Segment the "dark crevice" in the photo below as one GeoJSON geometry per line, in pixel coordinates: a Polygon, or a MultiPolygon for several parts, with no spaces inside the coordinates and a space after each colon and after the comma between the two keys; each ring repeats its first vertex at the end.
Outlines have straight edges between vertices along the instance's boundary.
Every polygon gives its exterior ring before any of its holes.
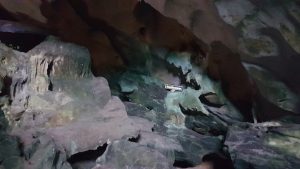
{"type": "Polygon", "coordinates": [[[138,143],[140,141],[141,137],[140,133],[137,137],[132,137],[127,140],[131,142],[138,143]]]}
{"type": "Polygon", "coordinates": [[[10,87],[12,83],[12,78],[7,76],[6,75],[3,79],[3,83],[4,85],[0,94],[0,98],[1,96],[10,95],[10,87]]]}
{"type": "Polygon", "coordinates": [[[203,157],[202,161],[205,162],[209,162],[213,164],[213,168],[216,169],[234,169],[234,166],[232,160],[228,157],[220,153],[210,153],[212,154],[208,154],[203,157]]]}
{"type": "Polygon", "coordinates": [[[191,162],[184,160],[175,160],[174,165],[173,163],[173,167],[186,168],[194,167],[195,165],[194,166],[191,162]]]}
{"type": "Polygon", "coordinates": [[[37,34],[29,33],[18,33],[4,32],[0,32],[0,39],[1,43],[3,43],[7,46],[19,51],[23,52],[27,52],[32,49],[46,39],[46,35],[37,34]]]}
{"type": "Polygon", "coordinates": [[[131,99],[128,95],[121,93],[119,96],[120,99],[124,102],[131,102],[131,99]]]}
{"type": "Polygon", "coordinates": [[[50,80],[48,88],[49,91],[53,91],[53,84],[50,80]]]}
{"type": "Polygon", "coordinates": [[[13,92],[11,97],[15,97],[17,92],[17,87],[18,83],[15,83],[13,86],[13,92]]]}
{"type": "Polygon", "coordinates": [[[225,105],[223,104],[219,104],[213,103],[207,100],[206,97],[207,96],[212,95],[216,95],[214,93],[210,92],[199,96],[199,100],[202,101],[200,102],[208,106],[213,107],[221,108],[221,107],[225,105]]]}
{"type": "Polygon", "coordinates": [[[201,87],[197,82],[195,79],[191,79],[190,82],[186,82],[187,86],[188,86],[196,90],[200,90],[201,88],[201,87]]]}
{"type": "Polygon", "coordinates": [[[53,161],[53,165],[54,167],[56,163],[57,164],[59,162],[60,152],[58,151],[56,151],[54,157],[53,161]]]}
{"type": "Polygon", "coordinates": [[[67,161],[70,163],[73,168],[76,168],[72,166],[80,163],[89,162],[95,162],[97,158],[101,156],[106,151],[108,144],[106,143],[101,146],[100,146],[95,150],[90,150],[82,152],[80,152],[71,156],[67,161]]]}
{"type": "Polygon", "coordinates": [[[188,109],[184,108],[180,103],[179,105],[180,109],[183,114],[190,116],[195,116],[200,114],[204,114],[204,113],[195,109],[188,109]]]}
{"type": "Polygon", "coordinates": [[[145,27],[141,27],[139,30],[139,32],[142,36],[146,36],[146,32],[147,30],[145,27]]]}
{"type": "Polygon", "coordinates": [[[54,61],[51,61],[48,66],[47,71],[47,76],[50,77],[50,73],[52,72],[53,68],[54,61]]]}
{"type": "Polygon", "coordinates": [[[176,67],[175,65],[171,64],[166,61],[163,61],[167,70],[175,76],[177,76],[180,80],[181,84],[186,85],[184,86],[189,87],[195,90],[200,90],[201,88],[201,87],[197,82],[195,79],[191,79],[189,83],[187,80],[187,75],[192,71],[190,70],[184,74],[181,69],[181,68],[176,67]]]}
{"type": "Polygon", "coordinates": [[[149,106],[146,106],[147,109],[152,110],[154,109],[153,106],[147,105],[149,106]]]}
{"type": "Polygon", "coordinates": [[[49,84],[48,89],[49,91],[53,91],[53,84],[51,80],[50,79],[50,75],[53,69],[54,61],[51,61],[48,66],[47,69],[47,75],[49,79],[49,84]]]}

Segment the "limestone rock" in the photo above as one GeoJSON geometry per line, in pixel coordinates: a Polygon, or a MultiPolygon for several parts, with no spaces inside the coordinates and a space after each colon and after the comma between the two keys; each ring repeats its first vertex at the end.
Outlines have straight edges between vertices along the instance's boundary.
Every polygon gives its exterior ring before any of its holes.
{"type": "MultiPolygon", "coordinates": [[[[10,121],[12,125],[12,134],[19,137],[26,151],[25,168],[54,168],[66,169],[71,167],[66,160],[73,155],[90,150],[92,150],[106,143],[124,138],[128,138],[137,136],[141,130],[150,132],[153,124],[146,120],[136,117],[128,117],[123,103],[117,97],[111,96],[111,92],[106,79],[99,77],[93,77],[90,70],[90,66],[89,53],[85,48],[75,45],[57,40],[49,40],[41,44],[27,53],[19,53],[12,51],[8,58],[14,60],[12,65],[6,64],[4,68],[7,73],[12,79],[12,84],[11,88],[12,92],[12,104],[10,110],[5,112],[13,117],[10,121]]],[[[4,52],[10,51],[6,48],[4,52]]]]}

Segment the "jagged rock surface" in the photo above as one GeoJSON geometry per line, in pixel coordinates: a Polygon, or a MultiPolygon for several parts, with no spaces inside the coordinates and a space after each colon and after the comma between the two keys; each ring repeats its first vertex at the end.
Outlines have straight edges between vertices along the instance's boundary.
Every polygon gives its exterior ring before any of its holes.
{"type": "Polygon", "coordinates": [[[67,158],[77,153],[93,149],[107,142],[127,137],[137,136],[140,130],[151,131],[152,124],[146,120],[138,118],[128,118],[125,107],[117,97],[112,97],[110,91],[107,81],[103,78],[99,77],[93,77],[89,68],[89,54],[87,50],[81,47],[71,44],[60,42],[56,40],[50,40],[44,42],[29,52],[21,55],[5,56],[20,60],[14,61],[12,65],[8,64],[1,66],[8,69],[13,69],[8,74],[12,79],[12,104],[10,110],[6,112],[6,116],[9,116],[13,134],[19,137],[24,147],[28,151],[26,155],[25,168],[51,168],[55,166],[58,168],[68,168],[72,167],[66,161],[67,158]],[[41,155],[45,160],[40,161],[41,155]],[[51,155],[50,151],[54,151],[51,155]]]}
{"type": "MultiPolygon", "coordinates": [[[[208,0],[145,0],[149,4],[135,0],[113,0],[109,1],[88,0],[30,1],[0,0],[0,19],[9,19],[14,21],[0,21],[0,23],[11,24],[11,27],[0,26],[0,37],[18,37],[15,33],[41,33],[39,29],[25,27],[17,21],[44,29],[62,39],[87,47],[83,47],[53,39],[42,43],[27,53],[22,53],[0,45],[0,105],[10,126],[4,120],[0,127],[0,168],[74,168],[83,169],[90,168],[117,169],[126,166],[133,168],[171,168],[180,167],[219,168],[233,168],[225,166],[220,158],[213,158],[207,161],[207,157],[217,153],[227,161],[234,164],[237,169],[256,168],[291,168],[299,166],[299,126],[288,123],[299,123],[299,119],[292,117],[278,120],[284,122],[281,127],[269,127],[250,125],[242,122],[242,116],[232,104],[233,100],[229,98],[251,90],[254,85],[249,84],[252,77],[263,96],[258,102],[268,103],[262,108],[273,113],[275,109],[268,109],[275,105],[283,109],[295,112],[299,111],[299,86],[298,69],[299,57],[298,37],[299,20],[299,1],[287,1],[225,0],[212,1],[208,0]],[[107,77],[111,90],[104,78],[93,76],[90,70],[90,54],[92,59],[93,72],[98,76],[109,69],[107,77]],[[182,92],[167,91],[164,87],[165,83],[182,87],[182,92]],[[126,68],[125,72],[117,73],[109,71],[119,67],[126,68]],[[221,41],[217,48],[209,44],[215,40],[221,41]],[[242,60],[254,65],[242,64],[236,51],[240,53],[242,60]],[[221,85],[214,81],[209,78],[221,81],[221,85]],[[231,86],[231,90],[226,90],[226,86],[231,86]],[[207,93],[215,93],[211,98],[207,93]],[[125,103],[118,98],[112,95],[118,95],[125,103]],[[3,156],[7,149],[12,150],[3,156]]],[[[238,101],[252,97],[250,93],[238,101]]],[[[18,47],[9,45],[12,49],[18,47]]]]}
{"type": "Polygon", "coordinates": [[[104,154],[104,155],[97,159],[97,165],[94,169],[118,168],[123,168],[142,169],[140,168],[147,169],[153,169],[157,168],[166,169],[170,169],[172,168],[173,160],[170,160],[165,156],[156,150],[143,146],[139,145],[139,144],[126,141],[116,141],[111,144],[107,149],[107,150],[104,154]]]}
{"type": "Polygon", "coordinates": [[[227,136],[225,143],[227,145],[236,169],[245,169],[252,168],[256,169],[265,168],[272,168],[276,169],[287,168],[300,168],[298,148],[300,144],[299,135],[299,125],[289,125],[269,127],[265,126],[261,127],[253,125],[242,124],[244,125],[237,125],[230,127],[227,136]]]}

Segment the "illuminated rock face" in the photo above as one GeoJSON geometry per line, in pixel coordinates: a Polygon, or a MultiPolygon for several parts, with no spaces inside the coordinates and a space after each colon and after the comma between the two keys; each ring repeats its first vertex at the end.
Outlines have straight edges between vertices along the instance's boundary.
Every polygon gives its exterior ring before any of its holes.
{"type": "MultiPolygon", "coordinates": [[[[4,64],[3,67],[6,71],[14,70],[8,74],[12,79],[12,101],[10,109],[5,112],[13,129],[12,133],[20,138],[24,145],[24,150],[36,148],[32,146],[37,142],[40,144],[36,151],[29,152],[27,161],[24,164],[26,168],[52,167],[64,161],[69,157],[77,153],[86,151],[102,145],[107,142],[122,138],[137,136],[140,130],[151,131],[152,125],[149,121],[138,118],[132,118],[128,117],[124,106],[119,98],[112,96],[107,81],[103,78],[93,76],[90,71],[90,67],[89,53],[85,48],[75,45],[61,42],[54,40],[50,40],[44,42],[27,53],[18,53],[4,47],[4,50],[10,51],[16,55],[5,56],[7,60],[14,60],[14,65],[4,64]],[[49,154],[51,150],[59,152],[62,157],[61,161],[55,161],[55,154],[49,154]],[[43,161],[36,160],[41,157],[46,159],[43,161]],[[53,158],[52,161],[47,158],[53,158]]],[[[6,53],[1,51],[1,56],[6,53]]]]}

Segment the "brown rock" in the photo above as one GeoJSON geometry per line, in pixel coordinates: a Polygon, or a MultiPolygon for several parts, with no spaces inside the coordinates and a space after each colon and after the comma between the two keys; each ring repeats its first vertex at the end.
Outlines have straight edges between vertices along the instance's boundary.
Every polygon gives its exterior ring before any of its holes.
{"type": "Polygon", "coordinates": [[[186,1],[178,0],[167,1],[165,0],[144,0],[156,9],[162,14],[166,16],[166,17],[170,17],[176,19],[179,23],[183,25],[190,30],[191,30],[196,37],[202,40],[206,43],[209,44],[214,41],[220,41],[227,46],[236,52],[237,46],[238,48],[237,36],[234,29],[229,25],[225,23],[219,15],[218,11],[214,4],[214,1],[208,0],[184,0],[186,1]]]}
{"type": "Polygon", "coordinates": [[[256,91],[257,90],[251,81],[246,70],[243,66],[241,62],[238,54],[232,52],[230,49],[220,42],[213,42],[211,45],[211,51],[209,54],[207,62],[207,71],[209,76],[216,80],[222,81],[221,82],[222,89],[225,95],[240,112],[244,114],[245,120],[250,121],[252,120],[252,106],[256,91]]]}
{"type": "Polygon", "coordinates": [[[175,20],[164,16],[148,4],[144,2],[139,2],[136,0],[126,0],[128,1],[113,0],[108,2],[104,1],[88,0],[89,1],[75,0],[68,1],[66,0],[57,0],[53,2],[43,1],[38,0],[24,3],[22,1],[23,6],[17,9],[13,6],[19,6],[19,1],[13,0],[8,2],[8,0],[0,0],[0,10],[12,15],[15,20],[44,29],[66,41],[69,41],[87,47],[90,51],[92,59],[94,74],[98,75],[108,70],[115,68],[120,68],[124,63],[124,54],[119,46],[114,45],[116,39],[120,38],[115,32],[119,32],[126,35],[130,38],[144,42],[156,47],[163,47],[170,50],[183,51],[188,51],[192,53],[196,56],[201,55],[206,56],[207,46],[185,27],[181,25],[175,20]],[[34,13],[32,14],[28,12],[29,6],[34,13]],[[112,34],[117,37],[112,38],[112,34]]]}

